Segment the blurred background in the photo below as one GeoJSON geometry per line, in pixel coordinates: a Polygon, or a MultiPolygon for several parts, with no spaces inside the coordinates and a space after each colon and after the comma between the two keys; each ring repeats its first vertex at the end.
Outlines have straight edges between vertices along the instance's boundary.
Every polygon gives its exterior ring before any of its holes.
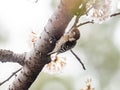
{"type": "MultiPolygon", "coordinates": [[[[120,86],[120,60],[120,26],[120,16],[116,16],[105,22],[101,24],[88,24],[80,27],[81,37],[76,46],[73,50],[80,58],[84,63],[86,67],[87,70],[83,70],[80,64],[76,59],[69,51],[61,55],[65,57],[67,61],[67,65],[64,68],[61,73],[50,74],[42,72],[38,77],[34,83],[30,88],[29,90],[79,90],[84,87],[85,87],[85,83],[87,79],[91,79],[92,80],[91,85],[96,90],[119,90],[120,86]]],[[[28,44],[29,40],[29,35],[32,31],[40,35],[44,27],[54,11],[60,0],[38,0],[37,4],[35,0],[0,0],[0,48],[3,49],[8,49],[13,51],[17,53],[22,53],[30,50],[30,48],[28,44]]],[[[20,68],[20,64],[10,63],[1,63],[0,61],[0,82],[1,82],[11,75],[14,71],[20,68]]],[[[120,11],[120,0],[114,0],[113,12],[117,12],[120,11]]],[[[0,85],[0,90],[7,90],[9,84],[13,81],[15,77],[13,77],[13,78],[1,86],[0,85]]],[[[85,17],[81,18],[80,22],[84,22],[84,18],[85,17]]],[[[72,21],[69,25],[69,28],[72,24],[72,21]]]]}

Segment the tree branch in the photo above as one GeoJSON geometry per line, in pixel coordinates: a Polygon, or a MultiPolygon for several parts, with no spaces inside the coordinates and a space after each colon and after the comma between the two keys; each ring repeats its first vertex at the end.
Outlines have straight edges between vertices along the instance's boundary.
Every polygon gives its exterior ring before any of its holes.
{"type": "Polygon", "coordinates": [[[120,12],[116,13],[114,13],[109,16],[112,17],[120,15],[120,12]]]}
{"type": "Polygon", "coordinates": [[[93,19],[92,21],[88,21],[81,23],[78,25],[76,26],[79,27],[83,25],[91,23],[94,24],[94,23],[93,19]]]}
{"type": "Polygon", "coordinates": [[[3,62],[11,62],[20,63],[18,64],[23,65],[24,63],[25,57],[25,53],[21,54],[17,54],[9,50],[0,49],[0,61],[3,62]]]}
{"type": "Polygon", "coordinates": [[[83,62],[81,60],[73,51],[72,48],[70,51],[77,59],[81,64],[84,70],[86,70],[86,69],[83,62]]]}
{"type": "Polygon", "coordinates": [[[17,73],[23,68],[21,68],[17,70],[10,75],[7,79],[2,82],[0,82],[0,87],[2,85],[9,80],[15,75],[17,74],[15,73],[17,73]]]}
{"type": "Polygon", "coordinates": [[[49,20],[42,33],[38,40],[35,44],[33,50],[32,48],[31,52],[26,53],[25,61],[25,65],[24,63],[23,68],[20,73],[16,78],[12,84],[10,85],[9,90],[28,90],[28,89],[35,80],[38,75],[41,71],[45,64],[49,63],[51,61],[50,56],[47,55],[48,53],[52,51],[55,46],[57,40],[64,34],[65,28],[66,28],[68,24],[71,20],[74,15],[75,11],[78,9],[80,4],[81,4],[82,0],[61,0],[61,1],[57,9],[50,19],[49,20]]]}
{"type": "MultiPolygon", "coordinates": [[[[77,27],[79,27],[83,25],[90,24],[88,23],[94,24],[94,23],[93,19],[92,21],[88,21],[78,24],[77,27]]],[[[114,13],[109,16],[112,17],[120,15],[120,12],[116,12],[118,13],[114,13]]]]}

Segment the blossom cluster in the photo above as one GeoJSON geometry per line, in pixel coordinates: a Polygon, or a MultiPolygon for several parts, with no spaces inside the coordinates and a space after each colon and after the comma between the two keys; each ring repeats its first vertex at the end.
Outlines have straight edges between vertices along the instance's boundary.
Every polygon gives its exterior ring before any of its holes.
{"type": "Polygon", "coordinates": [[[88,18],[94,20],[95,23],[100,23],[110,18],[110,16],[112,12],[112,0],[89,0],[86,5],[86,9],[88,18]]]}

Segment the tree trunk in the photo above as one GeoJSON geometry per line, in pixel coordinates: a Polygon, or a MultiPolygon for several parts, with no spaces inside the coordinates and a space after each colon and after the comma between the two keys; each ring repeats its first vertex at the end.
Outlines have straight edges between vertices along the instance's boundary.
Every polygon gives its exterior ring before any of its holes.
{"type": "Polygon", "coordinates": [[[33,50],[32,48],[31,52],[27,52],[25,58],[25,65],[24,63],[23,68],[12,84],[9,86],[9,90],[28,90],[33,82],[34,82],[36,78],[41,71],[45,64],[49,63],[50,61],[50,57],[46,54],[52,51],[55,46],[57,40],[63,35],[66,28],[69,23],[74,15],[75,12],[79,7],[82,1],[83,0],[61,0],[61,1],[58,7],[52,16],[48,21],[47,25],[45,26],[41,35],[35,44],[33,50]]]}

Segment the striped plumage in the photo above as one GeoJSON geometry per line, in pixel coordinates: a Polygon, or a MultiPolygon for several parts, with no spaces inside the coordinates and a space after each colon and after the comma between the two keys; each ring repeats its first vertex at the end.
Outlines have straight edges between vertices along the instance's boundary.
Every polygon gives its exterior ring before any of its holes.
{"type": "Polygon", "coordinates": [[[69,50],[70,50],[72,54],[76,57],[81,64],[84,70],[86,70],[86,69],[80,58],[71,50],[76,44],[78,39],[80,38],[80,33],[78,29],[77,28],[73,28],[73,29],[69,31],[69,32],[65,34],[60,38],[56,44],[56,45],[53,51],[48,54],[49,55],[56,53],[59,54],[59,53],[63,53],[69,50]]]}
{"type": "Polygon", "coordinates": [[[58,41],[56,44],[56,45],[53,51],[48,54],[49,55],[54,54],[52,53],[57,53],[57,54],[65,52],[71,49],[75,46],[77,41],[80,37],[80,33],[78,29],[76,28],[72,28],[69,32],[65,33],[58,41]]]}
{"type": "Polygon", "coordinates": [[[60,49],[57,53],[60,54],[58,53],[63,53],[71,49],[76,45],[76,41],[70,41],[72,42],[68,41],[66,43],[62,45],[60,49]]]}

